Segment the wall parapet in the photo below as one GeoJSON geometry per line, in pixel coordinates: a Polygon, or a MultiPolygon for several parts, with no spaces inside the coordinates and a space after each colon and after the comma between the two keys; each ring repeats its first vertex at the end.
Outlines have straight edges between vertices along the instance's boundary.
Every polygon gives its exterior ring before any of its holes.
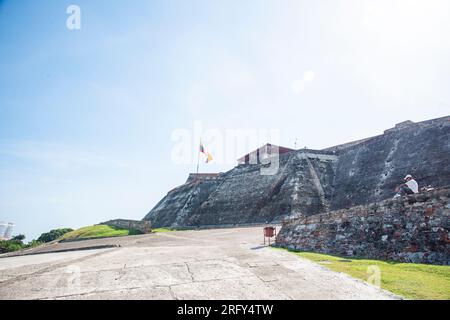
{"type": "Polygon", "coordinates": [[[149,221],[141,221],[122,219],[113,219],[115,220],[110,220],[99,224],[102,225],[106,225],[119,228],[126,229],[132,229],[137,230],[143,233],[150,233],[151,231],[151,225],[149,221]]]}
{"type": "Polygon", "coordinates": [[[380,202],[343,209],[310,216],[289,217],[284,220],[282,228],[277,238],[277,245],[303,251],[311,251],[332,254],[419,263],[428,263],[450,265],[450,189],[438,189],[432,191],[380,202]]]}

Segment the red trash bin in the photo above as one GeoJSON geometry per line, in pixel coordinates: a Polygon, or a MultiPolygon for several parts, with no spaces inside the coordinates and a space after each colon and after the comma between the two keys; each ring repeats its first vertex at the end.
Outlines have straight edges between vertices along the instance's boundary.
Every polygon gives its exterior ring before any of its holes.
{"type": "Polygon", "coordinates": [[[264,240],[264,245],[267,236],[268,240],[270,246],[270,239],[275,236],[276,236],[276,228],[274,227],[264,227],[263,230],[264,240]]]}

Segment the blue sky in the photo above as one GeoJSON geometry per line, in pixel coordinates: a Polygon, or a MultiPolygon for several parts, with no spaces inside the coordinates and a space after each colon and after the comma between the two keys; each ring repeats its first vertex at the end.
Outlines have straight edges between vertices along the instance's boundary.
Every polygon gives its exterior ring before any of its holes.
{"type": "MultiPolygon", "coordinates": [[[[184,182],[188,173],[195,170],[196,161],[180,164],[173,162],[174,134],[178,130],[192,132],[196,122],[204,129],[223,133],[227,130],[248,129],[269,129],[278,131],[280,145],[293,147],[297,137],[299,146],[321,148],[377,134],[399,122],[406,120],[418,121],[448,115],[450,108],[450,41],[449,2],[445,0],[366,1],[362,0],[325,1],[277,0],[120,1],[2,0],[0,4],[0,220],[15,222],[15,233],[25,233],[28,241],[53,228],[85,226],[114,218],[141,219],[170,189],[184,182]],[[72,3],[81,8],[81,30],[66,29],[67,8],[72,3]]],[[[201,164],[201,171],[226,171],[234,166],[233,160],[201,164]]],[[[206,139],[205,144],[214,155],[227,150],[220,142],[206,139]]]]}

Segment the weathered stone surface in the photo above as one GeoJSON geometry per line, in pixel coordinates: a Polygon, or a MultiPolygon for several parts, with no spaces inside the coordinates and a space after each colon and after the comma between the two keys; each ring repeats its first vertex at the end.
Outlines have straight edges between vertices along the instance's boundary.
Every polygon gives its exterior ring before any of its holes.
{"type": "Polygon", "coordinates": [[[333,186],[335,190],[331,204],[331,210],[375,202],[392,197],[395,188],[407,174],[413,175],[421,187],[430,185],[434,187],[450,186],[450,117],[446,117],[419,123],[403,123],[390,130],[386,130],[384,134],[365,141],[359,144],[340,151],[335,173],[333,186]]]}
{"type": "Polygon", "coordinates": [[[302,217],[291,219],[286,219],[277,238],[277,245],[303,251],[308,251],[381,259],[385,259],[419,263],[450,264],[450,211],[449,207],[450,189],[442,189],[429,192],[424,195],[412,195],[394,200],[388,200],[366,206],[356,206],[349,209],[342,209],[308,217],[302,217]]]}
{"type": "Polygon", "coordinates": [[[125,219],[117,219],[113,220],[110,220],[99,224],[102,225],[106,225],[119,228],[126,229],[132,229],[137,230],[143,233],[150,233],[151,231],[151,224],[147,221],[140,221],[125,219]]]}
{"type": "Polygon", "coordinates": [[[203,178],[191,176],[185,184],[169,192],[147,215],[144,220],[151,221],[153,227],[168,226],[190,226],[276,222],[289,215],[312,215],[331,210],[335,210],[380,201],[393,196],[395,186],[402,182],[405,174],[413,174],[421,187],[429,185],[436,187],[450,186],[450,116],[418,123],[406,122],[400,124],[381,135],[322,150],[300,150],[281,155],[278,174],[268,176],[261,174],[262,165],[240,165],[227,172],[213,176],[209,175],[203,178]]]}
{"type": "Polygon", "coordinates": [[[153,227],[170,226],[183,226],[187,225],[186,221],[189,219],[193,212],[199,208],[208,198],[213,191],[217,188],[221,180],[220,177],[216,179],[200,180],[188,182],[185,184],[169,192],[166,197],[164,197],[144,219],[145,220],[151,221],[153,227]]]}
{"type": "Polygon", "coordinates": [[[275,221],[280,221],[283,216],[296,212],[307,214],[316,214],[328,208],[332,192],[333,166],[337,159],[336,155],[318,152],[314,154],[309,151],[302,150],[297,152],[281,156],[278,173],[274,175],[261,175],[262,165],[241,165],[214,178],[191,180],[184,185],[170,192],[144,219],[152,221],[152,226],[187,226],[229,224],[239,224],[275,221]]]}

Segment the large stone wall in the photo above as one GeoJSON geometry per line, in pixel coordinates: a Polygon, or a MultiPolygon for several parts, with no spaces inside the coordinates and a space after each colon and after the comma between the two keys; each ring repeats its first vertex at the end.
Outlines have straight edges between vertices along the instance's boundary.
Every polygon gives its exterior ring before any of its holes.
{"type": "MultiPolygon", "coordinates": [[[[194,180],[183,185],[169,192],[150,212],[143,220],[151,221],[153,227],[162,227],[189,226],[188,222],[187,222],[192,215],[209,197],[212,192],[216,190],[222,179],[218,178],[213,180],[194,180]]],[[[216,224],[212,222],[208,224],[216,224]]]]}
{"type": "Polygon", "coordinates": [[[331,203],[331,209],[347,208],[355,205],[366,204],[383,200],[393,196],[395,187],[402,182],[406,174],[412,174],[421,186],[445,187],[450,185],[450,116],[419,123],[406,122],[398,125],[394,128],[386,130],[384,134],[367,140],[339,151],[339,159],[337,163],[333,185],[334,191],[331,203]]]}
{"type": "Polygon", "coordinates": [[[240,165],[227,172],[212,176],[191,176],[185,184],[169,192],[145,217],[155,227],[165,226],[169,227],[276,222],[288,215],[297,214],[308,216],[334,210],[381,201],[393,196],[395,187],[402,182],[406,174],[414,175],[420,186],[431,185],[435,187],[450,186],[450,116],[418,123],[406,122],[386,131],[381,135],[322,150],[300,150],[281,155],[279,170],[275,175],[264,175],[260,173],[265,165],[257,164],[240,165]]]}
{"type": "Polygon", "coordinates": [[[419,263],[450,264],[450,189],[442,189],[362,206],[356,206],[349,209],[344,209],[307,217],[303,216],[285,220],[276,242],[280,246],[302,251],[311,251],[332,254],[419,263]]]}
{"type": "Polygon", "coordinates": [[[123,229],[132,229],[137,230],[143,233],[150,233],[151,231],[151,224],[147,221],[140,221],[124,219],[117,219],[113,220],[110,220],[106,222],[100,223],[100,225],[106,225],[123,229]]]}
{"type": "Polygon", "coordinates": [[[325,210],[329,207],[332,190],[331,186],[333,174],[333,166],[338,157],[322,152],[314,155],[311,150],[297,152],[281,155],[279,169],[275,175],[261,175],[262,164],[254,165],[240,165],[214,179],[205,179],[193,180],[173,190],[154,207],[144,219],[151,221],[154,227],[165,226],[190,226],[255,223],[262,223],[276,221],[281,221],[282,217],[293,212],[301,212],[305,214],[316,214],[325,210]]]}

